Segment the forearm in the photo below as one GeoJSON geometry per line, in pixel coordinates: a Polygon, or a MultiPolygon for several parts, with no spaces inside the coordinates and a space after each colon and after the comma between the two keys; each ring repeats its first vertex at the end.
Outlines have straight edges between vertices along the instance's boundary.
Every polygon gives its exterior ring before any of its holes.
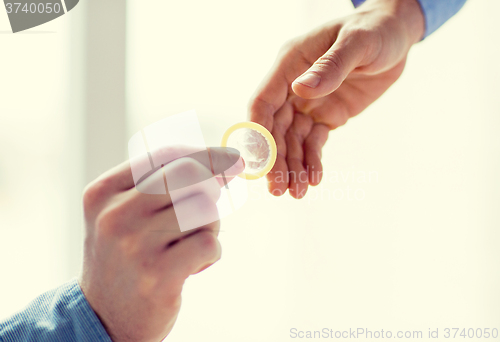
{"type": "Polygon", "coordinates": [[[33,341],[42,342],[64,341],[71,342],[112,342],[101,323],[86,300],[77,282],[74,280],[38,297],[23,310],[5,320],[0,322],[0,342],[29,342],[33,341]]]}
{"type": "MultiPolygon", "coordinates": [[[[409,8],[414,7],[415,4],[418,5],[420,10],[423,15],[424,22],[424,32],[421,38],[425,38],[435,31],[460,10],[466,1],[467,0],[394,0],[393,2],[397,2],[409,8]]],[[[366,2],[365,6],[370,3],[379,2],[386,2],[383,0],[352,0],[352,3],[357,7],[366,2]]],[[[413,28],[417,29],[419,28],[415,27],[413,28]]],[[[390,0],[386,1],[391,2],[390,0]]],[[[413,24],[408,25],[412,26],[413,24]]]]}

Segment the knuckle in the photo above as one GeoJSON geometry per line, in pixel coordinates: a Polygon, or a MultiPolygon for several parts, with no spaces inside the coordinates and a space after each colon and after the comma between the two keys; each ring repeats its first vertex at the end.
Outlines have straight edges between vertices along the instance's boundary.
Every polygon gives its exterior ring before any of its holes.
{"type": "Polygon", "coordinates": [[[201,217],[212,218],[218,218],[218,212],[216,204],[214,200],[208,194],[202,193],[195,197],[195,199],[192,204],[194,209],[201,217]]]}
{"type": "Polygon", "coordinates": [[[317,60],[315,64],[320,70],[328,70],[329,73],[342,73],[344,64],[341,58],[338,54],[338,53],[332,51],[324,55],[317,60]]]}
{"type": "Polygon", "coordinates": [[[203,253],[203,258],[207,260],[216,260],[219,256],[219,245],[220,247],[219,241],[216,236],[212,233],[207,231],[204,231],[197,233],[198,237],[198,246],[199,250],[203,253]]]}
{"type": "Polygon", "coordinates": [[[219,199],[221,195],[221,189],[218,182],[213,177],[206,185],[203,189],[205,193],[213,202],[217,202],[219,199]]]}
{"type": "Polygon", "coordinates": [[[191,229],[203,227],[206,228],[210,226],[219,221],[219,215],[217,207],[214,200],[205,194],[201,193],[197,193],[197,194],[189,198],[187,202],[182,207],[181,214],[177,217],[181,222],[185,220],[191,229]]]}
{"type": "Polygon", "coordinates": [[[109,180],[105,178],[103,179],[96,180],[86,186],[83,192],[83,203],[85,211],[90,210],[98,203],[102,201],[107,195],[109,190],[109,180]]]}
{"type": "Polygon", "coordinates": [[[290,53],[296,48],[297,42],[297,38],[293,38],[286,41],[285,42],[280,48],[279,53],[280,56],[288,55],[290,53]]]}
{"type": "Polygon", "coordinates": [[[300,36],[289,40],[283,44],[278,53],[277,60],[278,65],[292,67],[292,64],[303,63],[309,63],[309,59],[304,55],[304,50],[305,46],[304,44],[308,37],[300,36]]]}
{"type": "Polygon", "coordinates": [[[164,300],[164,305],[171,310],[175,312],[177,312],[180,310],[181,304],[181,297],[179,294],[175,293],[173,294],[167,295],[164,300]]]}
{"type": "Polygon", "coordinates": [[[258,113],[273,114],[277,111],[277,107],[271,102],[263,98],[264,95],[265,94],[261,93],[251,98],[249,105],[249,109],[251,113],[258,113]]]}
{"type": "Polygon", "coordinates": [[[87,185],[83,191],[82,200],[85,212],[89,211],[95,202],[97,196],[96,195],[96,191],[89,185],[87,185]]]}
{"type": "Polygon", "coordinates": [[[123,230],[124,225],[123,216],[121,211],[119,207],[114,207],[105,209],[99,213],[96,219],[96,228],[100,235],[113,236],[120,234],[123,230]]]}
{"type": "Polygon", "coordinates": [[[337,113],[332,120],[332,128],[335,129],[346,124],[349,118],[349,117],[347,114],[343,113],[337,113]]]}

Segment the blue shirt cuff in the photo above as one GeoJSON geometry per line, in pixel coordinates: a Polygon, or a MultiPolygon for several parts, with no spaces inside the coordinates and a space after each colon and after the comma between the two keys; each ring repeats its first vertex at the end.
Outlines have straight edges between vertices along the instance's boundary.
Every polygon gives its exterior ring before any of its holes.
{"type": "Polygon", "coordinates": [[[59,287],[43,294],[30,303],[26,308],[0,323],[0,342],[26,342],[30,341],[45,342],[112,342],[99,319],[87,301],[76,279],[75,279],[59,287]]]}
{"type": "MultiPolygon", "coordinates": [[[[425,29],[424,38],[425,38],[434,32],[461,9],[464,4],[467,0],[418,0],[422,10],[425,20],[425,29]]],[[[355,7],[359,6],[366,1],[364,0],[351,0],[355,7]]]]}

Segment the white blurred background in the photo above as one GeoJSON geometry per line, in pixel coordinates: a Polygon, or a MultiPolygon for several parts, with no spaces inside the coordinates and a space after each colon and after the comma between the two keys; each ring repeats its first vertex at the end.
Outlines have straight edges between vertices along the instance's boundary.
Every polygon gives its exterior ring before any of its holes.
{"type": "MultiPolygon", "coordinates": [[[[427,336],[428,328],[500,328],[500,214],[500,183],[496,177],[500,172],[500,98],[497,93],[500,76],[500,40],[496,24],[500,3],[492,0],[469,0],[465,7],[441,29],[412,49],[404,75],[382,98],[347,125],[332,132],[323,152],[325,180],[302,200],[270,197],[263,181],[252,182],[248,204],[224,221],[220,236],[224,257],[208,270],[187,280],[180,317],[166,341],[290,341],[290,329],[307,330],[363,328],[395,331],[420,330],[427,336]]],[[[36,295],[78,274],[81,261],[82,232],[80,198],[84,184],[126,157],[126,140],[141,128],[174,113],[196,108],[207,145],[217,145],[224,131],[234,123],[246,120],[246,106],[249,98],[270,67],[280,47],[286,40],[353,10],[349,0],[256,0],[249,4],[224,0],[179,2],[152,0],[146,2],[137,0],[101,2],[87,0],[62,18],[24,34],[10,34],[6,15],[0,11],[0,42],[3,51],[0,66],[0,265],[0,318],[15,312],[36,295]]]]}

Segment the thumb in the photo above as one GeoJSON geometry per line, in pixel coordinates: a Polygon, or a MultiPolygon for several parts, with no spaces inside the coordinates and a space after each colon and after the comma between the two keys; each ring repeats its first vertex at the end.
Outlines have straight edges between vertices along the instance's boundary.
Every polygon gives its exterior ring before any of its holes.
{"type": "Polygon", "coordinates": [[[338,88],[349,74],[363,61],[367,48],[366,44],[363,40],[357,39],[353,34],[343,38],[339,38],[324,55],[319,58],[312,66],[292,83],[292,88],[295,93],[302,98],[311,99],[322,97],[331,93],[338,88]]]}

